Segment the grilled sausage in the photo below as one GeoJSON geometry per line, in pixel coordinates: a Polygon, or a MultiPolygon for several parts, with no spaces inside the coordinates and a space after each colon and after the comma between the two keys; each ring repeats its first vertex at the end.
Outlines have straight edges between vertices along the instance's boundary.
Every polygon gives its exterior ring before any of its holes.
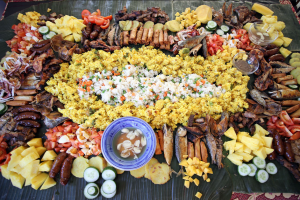
{"type": "Polygon", "coordinates": [[[51,169],[49,173],[49,177],[54,178],[58,172],[59,172],[61,168],[63,163],[67,156],[67,153],[63,152],[61,152],[55,159],[51,168],[51,169]]]}
{"type": "Polygon", "coordinates": [[[277,46],[276,48],[268,50],[265,51],[264,54],[265,57],[269,57],[274,55],[278,53],[279,52],[279,48],[277,46]]]}
{"type": "Polygon", "coordinates": [[[284,56],[280,54],[276,54],[271,56],[270,56],[268,60],[270,61],[268,62],[275,61],[279,61],[284,62],[285,60],[284,56]]]}
{"type": "MultiPolygon", "coordinates": [[[[274,150],[273,152],[267,155],[267,158],[270,160],[275,160],[277,155],[276,156],[276,151],[274,150]]],[[[271,148],[274,149],[274,145],[272,144],[271,148]]],[[[273,141],[274,143],[274,140],[273,141]]]]}
{"type": "Polygon", "coordinates": [[[98,32],[98,34],[101,30],[101,27],[98,25],[94,25],[93,28],[93,30],[98,32]]]}
{"type": "Polygon", "coordinates": [[[92,32],[91,31],[90,38],[90,39],[94,40],[95,39],[98,37],[99,32],[95,30],[92,32]]]}
{"type": "Polygon", "coordinates": [[[49,43],[50,43],[50,39],[46,40],[43,41],[39,42],[38,42],[32,45],[34,48],[40,48],[44,46],[49,43]]]}
{"type": "Polygon", "coordinates": [[[41,118],[41,115],[39,113],[35,112],[24,112],[20,113],[14,117],[14,120],[18,121],[22,120],[27,119],[37,120],[41,118]]]}
{"type": "Polygon", "coordinates": [[[294,154],[292,150],[291,144],[289,140],[285,140],[284,142],[285,148],[285,153],[284,155],[286,159],[290,162],[295,162],[295,159],[294,154]]]}
{"type": "Polygon", "coordinates": [[[19,107],[13,109],[12,112],[15,116],[16,115],[21,112],[35,112],[35,111],[32,105],[27,105],[19,107]]]}
{"type": "Polygon", "coordinates": [[[45,52],[46,51],[50,48],[51,48],[51,44],[49,43],[43,46],[44,47],[36,48],[34,47],[30,48],[31,51],[36,52],[40,54],[45,52]]]}
{"type": "MultiPolygon", "coordinates": [[[[89,38],[89,34],[87,32],[85,27],[83,30],[82,28],[82,34],[86,40],[87,37],[88,38],[89,38]]],[[[83,39],[82,38],[82,40],[83,40],[83,39]]]]}
{"type": "Polygon", "coordinates": [[[268,44],[266,47],[267,50],[270,50],[276,48],[278,47],[274,44],[268,44]]]}
{"type": "Polygon", "coordinates": [[[68,182],[70,178],[71,174],[71,170],[74,157],[70,155],[64,160],[64,161],[61,168],[60,173],[60,182],[62,185],[66,185],[68,182]]]}
{"type": "Polygon", "coordinates": [[[274,147],[276,151],[279,155],[284,155],[285,151],[284,144],[280,135],[277,131],[275,133],[274,131],[273,137],[274,143],[274,147]]]}
{"type": "Polygon", "coordinates": [[[85,30],[88,35],[90,35],[92,31],[93,25],[91,22],[87,22],[89,23],[87,24],[85,30]]]}
{"type": "Polygon", "coordinates": [[[41,124],[40,126],[40,123],[37,122],[32,120],[22,120],[20,121],[19,122],[18,120],[17,125],[25,126],[29,127],[40,128],[41,124]]]}

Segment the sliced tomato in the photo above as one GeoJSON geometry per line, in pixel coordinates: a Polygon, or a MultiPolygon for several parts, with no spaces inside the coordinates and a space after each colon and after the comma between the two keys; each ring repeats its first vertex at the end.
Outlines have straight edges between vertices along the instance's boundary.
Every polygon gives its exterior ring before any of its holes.
{"type": "Polygon", "coordinates": [[[276,116],[272,116],[271,119],[274,124],[277,120],[279,118],[276,116]]]}
{"type": "Polygon", "coordinates": [[[63,124],[63,126],[73,125],[74,123],[71,121],[65,121],[63,124]]]}
{"type": "Polygon", "coordinates": [[[209,46],[208,51],[210,55],[214,55],[215,53],[214,49],[212,48],[214,47],[210,47],[209,46]]]}
{"type": "Polygon", "coordinates": [[[87,25],[89,21],[87,16],[86,18],[85,16],[83,23],[83,24],[87,25]]]}
{"type": "Polygon", "coordinates": [[[99,27],[103,28],[101,29],[107,29],[108,28],[110,24],[110,20],[106,20],[106,23],[105,23],[99,27]]]}
{"type": "Polygon", "coordinates": [[[244,29],[239,29],[237,32],[238,35],[243,35],[247,33],[248,32],[244,29]]]}
{"type": "Polygon", "coordinates": [[[59,131],[60,132],[64,132],[64,127],[62,126],[57,126],[57,128],[59,131]]]}
{"type": "Polygon", "coordinates": [[[300,118],[292,118],[292,121],[296,124],[300,124],[300,118]]]}
{"type": "Polygon", "coordinates": [[[238,39],[242,37],[242,35],[237,35],[233,37],[236,39],[238,39]]]}
{"type": "Polygon", "coordinates": [[[244,34],[241,38],[241,42],[244,44],[248,44],[247,43],[249,40],[248,34],[244,34]]]}
{"type": "Polygon", "coordinates": [[[286,127],[285,126],[285,125],[283,121],[279,119],[279,121],[278,119],[275,123],[276,127],[281,129],[286,127]]]}
{"type": "Polygon", "coordinates": [[[294,123],[286,111],[282,111],[280,114],[280,119],[287,125],[294,125],[294,123]]]}
{"type": "Polygon", "coordinates": [[[287,127],[282,128],[280,130],[284,132],[286,137],[290,137],[294,135],[289,131],[287,127]]]}
{"type": "Polygon", "coordinates": [[[63,148],[59,151],[62,152],[66,152],[68,148],[63,148]]]}
{"type": "Polygon", "coordinates": [[[106,21],[105,19],[101,17],[97,17],[96,19],[95,17],[95,24],[99,25],[99,26],[103,25],[106,21]]]}
{"type": "Polygon", "coordinates": [[[102,19],[109,20],[111,21],[113,17],[111,16],[113,15],[108,15],[110,16],[102,17],[104,18],[102,19]]]}
{"type": "Polygon", "coordinates": [[[54,152],[60,152],[61,148],[57,147],[53,149],[56,151],[54,152]]]}
{"type": "Polygon", "coordinates": [[[290,137],[290,140],[296,140],[300,138],[300,132],[295,132],[297,133],[293,134],[294,135],[290,137]]]}
{"type": "Polygon", "coordinates": [[[90,11],[86,9],[84,9],[81,14],[83,20],[86,16],[87,18],[90,14],[91,15],[90,11]]]}
{"type": "Polygon", "coordinates": [[[63,143],[62,145],[63,147],[67,147],[68,148],[72,146],[71,142],[66,142],[68,143],[63,143]]]}
{"type": "Polygon", "coordinates": [[[72,125],[68,125],[67,127],[64,127],[64,133],[72,133],[72,125]]]}
{"type": "Polygon", "coordinates": [[[59,132],[58,128],[56,127],[55,127],[52,129],[54,133],[57,132],[59,132]]]}
{"type": "Polygon", "coordinates": [[[22,37],[26,36],[26,35],[25,31],[18,31],[17,35],[20,37],[22,37]]]}
{"type": "Polygon", "coordinates": [[[96,16],[91,15],[89,16],[88,17],[88,21],[92,23],[95,23],[96,16]]]}
{"type": "Polygon", "coordinates": [[[17,27],[17,25],[12,25],[11,29],[12,28],[14,31],[17,27]]]}
{"type": "Polygon", "coordinates": [[[97,11],[92,13],[91,15],[96,16],[101,16],[101,12],[100,9],[97,9],[97,11]]]}

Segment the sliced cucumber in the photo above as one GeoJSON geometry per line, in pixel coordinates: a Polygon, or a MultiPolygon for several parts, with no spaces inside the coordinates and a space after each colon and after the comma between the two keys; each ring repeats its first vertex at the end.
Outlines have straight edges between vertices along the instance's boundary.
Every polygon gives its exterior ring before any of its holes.
{"type": "Polygon", "coordinates": [[[43,35],[43,40],[47,40],[48,38],[45,36],[47,35],[43,35]]]}
{"type": "Polygon", "coordinates": [[[108,166],[105,168],[104,169],[102,173],[102,178],[105,180],[114,180],[117,174],[117,173],[116,169],[110,166],[108,166]]]}
{"type": "Polygon", "coordinates": [[[85,169],[84,174],[84,179],[88,182],[94,182],[98,180],[99,179],[100,173],[98,169],[94,167],[89,167],[85,169]]]}
{"type": "Polygon", "coordinates": [[[246,164],[241,164],[243,165],[238,166],[238,173],[242,176],[246,176],[251,172],[251,168],[246,164]]]}
{"type": "Polygon", "coordinates": [[[263,169],[266,167],[266,161],[263,159],[259,157],[255,157],[253,160],[253,164],[255,164],[258,168],[263,169]]]}
{"type": "Polygon", "coordinates": [[[269,174],[264,170],[260,169],[262,170],[258,170],[255,176],[256,180],[261,183],[265,183],[268,179],[269,178],[269,174]]]}
{"type": "Polygon", "coordinates": [[[84,190],[84,194],[87,199],[93,199],[97,197],[99,195],[100,191],[98,185],[97,185],[94,183],[91,183],[87,184],[84,190]]]}
{"type": "Polygon", "coordinates": [[[52,37],[56,35],[56,33],[52,31],[50,31],[46,36],[47,39],[51,39],[52,37]]]}
{"type": "Polygon", "coordinates": [[[106,198],[111,198],[115,196],[116,192],[116,190],[114,193],[108,194],[103,191],[103,187],[101,187],[101,195],[106,198]]]}
{"type": "Polygon", "coordinates": [[[288,85],[288,87],[290,87],[292,89],[297,89],[298,87],[298,85],[288,85]]]}
{"type": "Polygon", "coordinates": [[[116,183],[112,180],[106,180],[103,184],[101,188],[103,191],[104,192],[107,194],[110,194],[115,192],[116,190],[116,183]]]}
{"type": "Polygon", "coordinates": [[[257,167],[253,164],[249,164],[247,165],[251,168],[251,172],[247,175],[249,176],[253,176],[251,177],[255,176],[257,169],[257,167]]]}
{"type": "Polygon", "coordinates": [[[266,166],[266,170],[268,173],[273,175],[277,173],[278,169],[277,171],[277,168],[274,163],[268,163],[266,166]]]}
{"type": "Polygon", "coordinates": [[[7,110],[8,108],[9,107],[5,104],[0,104],[0,115],[4,114],[7,110]]]}
{"type": "Polygon", "coordinates": [[[228,26],[224,25],[223,25],[220,27],[221,29],[224,33],[228,33],[230,29],[228,26]]]}
{"type": "Polygon", "coordinates": [[[47,35],[50,31],[50,30],[47,26],[43,26],[38,29],[39,33],[43,35],[47,35]]]}
{"type": "Polygon", "coordinates": [[[207,27],[210,29],[216,29],[217,27],[217,23],[216,22],[211,20],[211,22],[210,20],[207,24],[207,27]]]}
{"type": "Polygon", "coordinates": [[[216,32],[217,34],[221,36],[224,35],[224,31],[220,29],[219,28],[216,32]]]}
{"type": "Polygon", "coordinates": [[[215,29],[210,28],[207,26],[204,28],[208,31],[215,31],[215,29]]]}

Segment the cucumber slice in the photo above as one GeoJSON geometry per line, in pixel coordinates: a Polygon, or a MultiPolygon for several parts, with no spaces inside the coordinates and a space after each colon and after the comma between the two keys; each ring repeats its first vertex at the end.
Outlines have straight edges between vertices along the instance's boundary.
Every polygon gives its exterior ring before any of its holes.
{"type": "Polygon", "coordinates": [[[257,167],[253,164],[249,164],[247,165],[251,168],[251,172],[247,175],[249,176],[253,176],[251,177],[255,176],[257,169],[257,167]]]}
{"type": "Polygon", "coordinates": [[[114,180],[117,174],[117,173],[116,169],[110,166],[108,166],[105,168],[104,169],[102,173],[102,178],[105,180],[114,180]]]}
{"type": "Polygon", "coordinates": [[[228,26],[224,25],[223,25],[220,27],[223,32],[224,30],[224,34],[225,33],[229,32],[230,28],[228,26]]]}
{"type": "Polygon", "coordinates": [[[87,199],[93,199],[97,197],[99,195],[100,191],[98,185],[97,185],[94,183],[91,183],[87,184],[84,190],[84,194],[87,199]]]}
{"type": "Polygon", "coordinates": [[[238,166],[238,173],[242,176],[246,176],[251,172],[251,168],[246,164],[241,164],[243,165],[238,166]]]}
{"type": "Polygon", "coordinates": [[[43,35],[43,40],[47,40],[48,38],[45,36],[47,35],[43,35]]]}
{"type": "Polygon", "coordinates": [[[256,180],[261,183],[265,183],[268,179],[269,178],[269,174],[264,170],[260,169],[262,170],[258,170],[255,176],[256,180]]]}
{"type": "Polygon", "coordinates": [[[99,179],[100,173],[98,169],[94,167],[89,167],[85,169],[84,174],[84,179],[88,182],[94,182],[98,180],[99,179]]]}
{"type": "Polygon", "coordinates": [[[111,198],[115,196],[116,192],[116,190],[114,193],[108,194],[103,191],[103,187],[101,187],[101,195],[106,198],[111,198]]]}
{"type": "Polygon", "coordinates": [[[115,192],[116,190],[116,183],[112,180],[106,180],[103,184],[101,188],[102,189],[104,193],[109,194],[111,194],[115,192]]]}
{"type": "Polygon", "coordinates": [[[211,20],[211,22],[210,20],[207,24],[207,27],[210,29],[216,29],[217,27],[217,23],[216,22],[211,20]]]}
{"type": "Polygon", "coordinates": [[[220,29],[219,28],[216,32],[217,34],[221,36],[224,35],[224,31],[220,29]]]}
{"type": "Polygon", "coordinates": [[[38,29],[39,33],[43,35],[47,35],[50,31],[50,30],[47,26],[43,26],[38,29]]]}
{"type": "Polygon", "coordinates": [[[253,164],[255,164],[258,168],[263,169],[266,167],[266,161],[259,157],[255,157],[253,160],[253,164]]]}
{"type": "Polygon", "coordinates": [[[277,171],[277,168],[274,163],[268,163],[266,166],[266,170],[268,173],[273,175],[277,173],[278,169],[277,171]]]}
{"type": "Polygon", "coordinates": [[[56,35],[56,33],[52,31],[50,31],[46,36],[47,39],[51,39],[52,37],[56,35]]]}
{"type": "Polygon", "coordinates": [[[215,29],[214,27],[213,29],[208,27],[207,25],[205,28],[207,31],[214,31],[215,29]]]}
{"type": "Polygon", "coordinates": [[[7,110],[8,108],[9,107],[5,104],[0,104],[0,115],[4,114],[7,110]]]}
{"type": "Polygon", "coordinates": [[[297,89],[298,87],[298,85],[288,85],[288,87],[290,87],[292,89],[297,89]]]}

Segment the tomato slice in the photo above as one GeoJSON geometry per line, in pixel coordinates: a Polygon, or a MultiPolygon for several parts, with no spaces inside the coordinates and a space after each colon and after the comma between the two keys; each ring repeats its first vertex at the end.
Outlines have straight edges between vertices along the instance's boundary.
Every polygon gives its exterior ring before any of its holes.
{"type": "Polygon", "coordinates": [[[271,119],[273,123],[277,123],[276,122],[278,118],[277,116],[272,116],[271,119]]]}
{"type": "Polygon", "coordinates": [[[287,125],[294,125],[294,123],[286,111],[282,111],[280,114],[280,119],[287,125]]]}
{"type": "Polygon", "coordinates": [[[292,121],[296,124],[300,124],[300,118],[292,118],[292,121]]]}
{"type": "Polygon", "coordinates": [[[103,17],[103,19],[107,20],[107,19],[111,21],[113,17],[111,16],[113,15],[108,15],[110,16],[103,17]]]}
{"type": "Polygon", "coordinates": [[[87,25],[89,21],[88,18],[89,17],[84,17],[84,19],[83,24],[87,25]]]}
{"type": "Polygon", "coordinates": [[[95,24],[97,24],[99,26],[103,25],[106,21],[105,19],[101,17],[97,17],[96,19],[95,17],[95,24]]]}
{"type": "Polygon", "coordinates": [[[110,20],[106,20],[106,23],[105,23],[99,27],[103,28],[101,29],[107,29],[108,28],[110,24],[110,20]]]}
{"type": "Polygon", "coordinates": [[[81,14],[83,20],[86,16],[87,18],[90,14],[91,15],[90,11],[86,9],[84,9],[81,14]]]}
{"type": "Polygon", "coordinates": [[[290,137],[294,135],[289,131],[287,127],[284,126],[284,128],[279,129],[282,130],[285,134],[286,137],[290,137]]]}
{"type": "Polygon", "coordinates": [[[281,128],[279,129],[285,128],[284,122],[283,121],[279,119],[279,121],[278,119],[275,123],[276,127],[281,128]]]}
{"type": "Polygon", "coordinates": [[[91,15],[89,16],[88,17],[88,21],[92,23],[95,23],[96,16],[91,15]]]}
{"type": "Polygon", "coordinates": [[[296,140],[300,138],[300,132],[296,132],[293,136],[290,137],[290,140],[296,140]]]}
{"type": "Polygon", "coordinates": [[[68,126],[64,128],[64,133],[72,133],[72,125],[68,125],[68,126]]]}

